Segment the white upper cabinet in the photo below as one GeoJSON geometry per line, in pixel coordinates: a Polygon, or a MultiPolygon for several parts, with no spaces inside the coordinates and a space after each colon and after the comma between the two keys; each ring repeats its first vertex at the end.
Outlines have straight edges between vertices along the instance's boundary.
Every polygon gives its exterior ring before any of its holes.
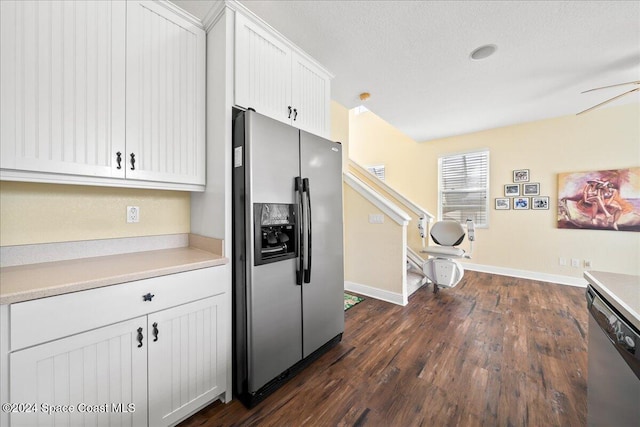
{"type": "Polygon", "coordinates": [[[293,124],[300,129],[327,137],[330,133],[330,79],[324,72],[311,62],[298,53],[294,52],[292,56],[292,103],[295,109],[294,121],[293,124]]]}
{"type": "Polygon", "coordinates": [[[146,1],[127,1],[127,83],[126,106],[127,178],[144,180],[205,185],[205,31],[156,2],[146,1]]]}
{"type": "Polygon", "coordinates": [[[277,38],[239,13],[236,13],[236,26],[235,103],[246,108],[251,107],[260,113],[287,123],[291,121],[289,110],[291,103],[291,49],[277,38]]]}
{"type": "Polygon", "coordinates": [[[312,62],[273,32],[237,11],[235,23],[235,104],[245,108],[252,108],[260,113],[318,135],[328,136],[330,132],[329,110],[330,106],[330,84],[331,76],[323,69],[312,62]]]}
{"type": "Polygon", "coordinates": [[[0,116],[1,168],[10,169],[107,177],[124,177],[124,168],[117,168],[117,151],[124,155],[125,143],[125,33],[126,3],[118,1],[67,2],[63,1],[0,1],[0,116]]]}
{"type": "Polygon", "coordinates": [[[205,32],[170,4],[147,1],[17,1],[1,0],[0,5],[0,118],[2,122],[0,137],[2,179],[193,190],[203,188],[205,180],[205,32]]]}

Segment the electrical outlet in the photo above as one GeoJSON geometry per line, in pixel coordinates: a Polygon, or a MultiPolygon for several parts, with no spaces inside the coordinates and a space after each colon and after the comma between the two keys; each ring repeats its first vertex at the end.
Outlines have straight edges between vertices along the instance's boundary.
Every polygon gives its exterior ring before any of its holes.
{"type": "Polygon", "coordinates": [[[587,268],[592,268],[592,262],[589,260],[584,260],[584,267],[587,268]]]}
{"type": "Polygon", "coordinates": [[[575,268],[581,267],[580,266],[580,260],[578,259],[572,258],[571,261],[571,266],[575,268]]]}
{"type": "Polygon", "coordinates": [[[127,206],[127,213],[126,211],[127,218],[127,223],[138,223],[140,219],[140,210],[138,206],[127,206]]]}
{"type": "Polygon", "coordinates": [[[566,258],[560,257],[559,260],[559,265],[561,266],[565,266],[567,265],[567,261],[566,258]]]}

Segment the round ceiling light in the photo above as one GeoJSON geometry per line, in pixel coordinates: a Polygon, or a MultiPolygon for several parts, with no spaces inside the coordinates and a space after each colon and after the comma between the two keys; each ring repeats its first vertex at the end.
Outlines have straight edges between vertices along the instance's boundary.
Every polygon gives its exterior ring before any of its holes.
{"type": "Polygon", "coordinates": [[[497,46],[492,44],[487,44],[477,48],[471,52],[470,57],[473,60],[481,60],[486,58],[494,54],[497,49],[497,46]]]}

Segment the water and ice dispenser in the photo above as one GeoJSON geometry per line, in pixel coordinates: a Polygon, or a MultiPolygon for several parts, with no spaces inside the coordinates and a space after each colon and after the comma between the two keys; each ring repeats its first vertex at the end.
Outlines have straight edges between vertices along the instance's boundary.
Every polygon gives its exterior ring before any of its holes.
{"type": "Polygon", "coordinates": [[[298,255],[298,219],[297,206],[293,204],[254,203],[254,224],[255,266],[297,257],[298,255]]]}

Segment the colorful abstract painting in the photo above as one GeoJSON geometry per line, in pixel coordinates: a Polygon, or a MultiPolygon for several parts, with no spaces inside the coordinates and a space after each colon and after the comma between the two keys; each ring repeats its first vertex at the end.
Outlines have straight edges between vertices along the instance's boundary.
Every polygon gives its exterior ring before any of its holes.
{"type": "Polygon", "coordinates": [[[558,228],[573,229],[591,229],[625,231],[640,231],[640,166],[635,168],[586,172],[562,173],[558,175],[558,228]]]}

